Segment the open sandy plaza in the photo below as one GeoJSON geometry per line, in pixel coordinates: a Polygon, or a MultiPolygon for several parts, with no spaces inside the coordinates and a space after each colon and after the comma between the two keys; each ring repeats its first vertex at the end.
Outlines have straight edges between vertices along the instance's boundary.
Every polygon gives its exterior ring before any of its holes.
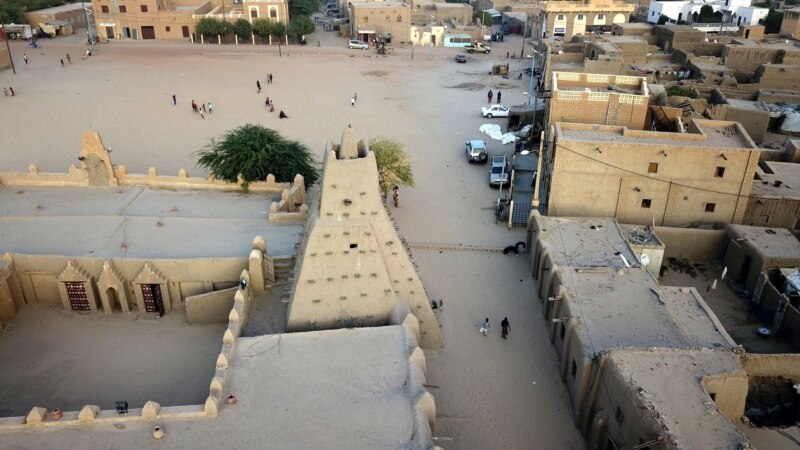
{"type": "MultiPolygon", "coordinates": [[[[443,447],[453,449],[583,448],[584,443],[571,421],[566,391],[557,374],[558,360],[545,332],[539,303],[535,301],[528,257],[504,255],[495,250],[524,239],[524,232],[495,225],[491,208],[498,193],[487,186],[486,166],[468,166],[462,153],[465,140],[486,139],[491,153],[511,154],[514,148],[484,138],[477,129],[483,123],[478,110],[486,101],[486,90],[501,88],[505,105],[526,102],[527,79],[505,79],[488,75],[493,63],[509,63],[514,76],[530,62],[504,58],[507,51],[519,53],[519,39],[499,44],[491,56],[474,56],[464,65],[454,64],[455,49],[433,48],[397,49],[392,56],[378,58],[374,51],[346,50],[343,40],[319,31],[309,39],[309,47],[272,47],[192,45],[156,42],[115,42],[99,45],[98,52],[84,61],[80,57],[86,49],[79,36],[43,42],[43,49],[30,49],[22,43],[11,43],[18,73],[0,72],[0,85],[14,87],[16,97],[0,97],[2,171],[25,171],[32,161],[43,171],[62,172],[76,162],[82,132],[91,127],[100,132],[114,162],[137,174],[155,166],[159,174],[174,175],[183,167],[192,175],[202,175],[191,154],[231,128],[247,123],[259,123],[304,143],[321,158],[328,142],[338,140],[344,127],[351,124],[362,138],[388,137],[400,141],[413,159],[417,187],[403,189],[401,208],[391,211],[417,262],[423,282],[431,297],[445,303],[438,315],[447,347],[427,352],[429,389],[436,399],[437,417],[434,433],[443,447]],[[190,109],[190,101],[214,104],[214,112],[202,119],[190,109]],[[500,339],[499,320],[507,316],[512,326],[508,342],[500,339]],[[492,333],[486,338],[476,330],[485,317],[492,319],[492,333]],[[271,114],[264,106],[265,97],[274,98],[276,111],[271,114]],[[69,51],[73,62],[62,69],[58,60],[69,51]],[[359,95],[355,108],[349,104],[354,92],[359,95]],[[290,119],[278,120],[279,110],[284,110],[290,119]],[[273,73],[274,84],[266,84],[266,74],[273,73]],[[258,95],[255,80],[261,81],[262,91],[258,95]],[[23,51],[30,59],[26,66],[22,60],[23,51]],[[178,105],[172,106],[172,94],[177,95],[178,105]]],[[[15,435],[15,444],[25,447],[24,436],[15,435]]]]}

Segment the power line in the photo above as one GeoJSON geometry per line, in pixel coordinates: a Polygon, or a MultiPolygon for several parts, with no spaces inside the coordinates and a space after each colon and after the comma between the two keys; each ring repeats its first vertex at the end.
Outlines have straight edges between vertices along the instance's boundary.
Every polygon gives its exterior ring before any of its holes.
{"type": "MultiPolygon", "coordinates": [[[[609,404],[613,409],[614,404],[607,385],[605,377],[600,371],[601,367],[599,363],[594,361],[598,354],[592,339],[591,333],[589,327],[584,318],[585,316],[582,308],[582,304],[576,283],[573,277],[572,270],[567,270],[572,288],[575,294],[575,298],[580,314],[581,324],[585,327],[590,346],[592,350],[593,358],[593,364],[596,364],[598,369],[597,375],[600,379],[607,397],[609,404]]],[[[555,220],[559,236],[559,240],[565,257],[570,268],[572,267],[570,256],[566,249],[560,221],[555,220]]],[[[612,409],[610,415],[614,414],[614,419],[617,423],[620,432],[619,434],[623,444],[623,447],[627,447],[620,421],[612,409]]]]}
{"type": "Polygon", "coordinates": [[[629,169],[627,169],[596,159],[558,143],[555,143],[556,146],[567,151],[605,166],[609,167],[650,180],[694,190],[722,195],[726,195],[745,198],[761,198],[753,195],[741,195],[737,193],[724,192],[706,188],[684,184],[675,181],[663,179],[646,175],[629,169]]]}

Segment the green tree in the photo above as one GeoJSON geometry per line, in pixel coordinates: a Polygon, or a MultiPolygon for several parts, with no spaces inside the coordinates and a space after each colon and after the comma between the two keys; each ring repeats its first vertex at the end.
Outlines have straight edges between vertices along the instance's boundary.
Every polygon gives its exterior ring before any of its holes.
{"type": "Polygon", "coordinates": [[[289,16],[293,18],[300,16],[311,16],[320,9],[322,5],[321,0],[289,0],[288,3],[289,16]]]}
{"type": "Polygon", "coordinates": [[[313,21],[309,17],[305,16],[296,16],[290,20],[289,25],[290,34],[293,34],[299,40],[302,36],[312,34],[315,30],[315,26],[313,21]]]}
{"type": "Polygon", "coordinates": [[[9,3],[0,4],[0,21],[5,24],[16,23],[14,24],[26,23],[24,16],[22,7],[18,5],[9,3]]]}
{"type": "Polygon", "coordinates": [[[250,182],[265,180],[268,174],[274,174],[277,182],[292,182],[296,174],[303,175],[307,187],[312,186],[319,178],[317,166],[312,155],[306,146],[296,141],[288,140],[275,131],[259,125],[247,124],[226,133],[220,140],[213,140],[203,149],[195,152],[199,166],[212,172],[216,178],[235,183],[241,173],[242,179],[242,189],[247,191],[250,182]]]}
{"type": "Polygon", "coordinates": [[[389,139],[381,138],[369,140],[369,148],[375,155],[379,179],[379,186],[381,191],[384,196],[395,186],[403,185],[412,187],[415,185],[412,171],[411,160],[398,142],[389,139]]]}
{"type": "Polygon", "coordinates": [[[492,17],[488,12],[484,11],[477,11],[473,13],[473,22],[477,22],[479,20],[484,25],[492,25],[493,21],[492,17]]]}
{"type": "Polygon", "coordinates": [[[240,18],[234,23],[233,28],[234,33],[238,36],[240,40],[249,40],[253,32],[250,22],[245,19],[240,18]]]}
{"type": "Polygon", "coordinates": [[[271,34],[275,37],[280,39],[284,38],[283,37],[286,33],[286,27],[283,23],[277,22],[276,22],[272,24],[271,34]]]}
{"type": "Polygon", "coordinates": [[[713,23],[715,20],[714,12],[712,6],[708,5],[703,5],[700,10],[698,21],[700,23],[713,23]]]}
{"type": "Polygon", "coordinates": [[[766,18],[759,22],[765,26],[765,33],[770,34],[780,33],[781,24],[783,20],[783,13],[777,11],[773,9],[770,9],[766,18]]]}
{"type": "Polygon", "coordinates": [[[213,37],[219,35],[224,35],[226,30],[223,22],[214,18],[201,18],[196,25],[196,31],[197,33],[206,37],[213,37]]]}
{"type": "Polygon", "coordinates": [[[266,42],[268,38],[272,31],[272,22],[266,19],[255,19],[252,24],[252,28],[255,35],[259,36],[261,38],[262,42],[266,42]]]}

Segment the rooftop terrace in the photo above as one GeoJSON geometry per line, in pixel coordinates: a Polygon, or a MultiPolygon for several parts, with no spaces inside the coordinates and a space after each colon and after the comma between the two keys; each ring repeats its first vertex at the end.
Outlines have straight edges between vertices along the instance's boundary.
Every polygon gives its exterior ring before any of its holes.
{"type": "Polygon", "coordinates": [[[655,347],[686,348],[701,347],[732,348],[733,342],[723,330],[716,329],[713,323],[715,318],[695,289],[687,288],[659,287],[652,277],[639,263],[614,219],[600,218],[562,218],[539,216],[536,220],[542,230],[541,239],[552,250],[554,262],[560,266],[567,281],[567,303],[570,314],[584,324],[578,331],[591,337],[581,342],[592,342],[594,347],[586,352],[615,348],[655,347]],[[627,267],[623,257],[632,267],[627,267]]]}
{"type": "Polygon", "coordinates": [[[738,122],[715,121],[700,119],[694,119],[687,133],[676,133],[636,130],[632,130],[622,126],[579,124],[562,122],[556,124],[556,135],[559,139],[594,142],[603,141],[624,144],[655,144],[666,147],[691,147],[721,149],[731,150],[736,149],[757,150],[757,146],[752,141],[742,126],[738,122]]]}
{"type": "Polygon", "coordinates": [[[0,252],[73,256],[152,258],[243,257],[249,254],[254,236],[262,235],[268,243],[268,253],[273,256],[293,254],[303,226],[270,224],[267,219],[269,206],[277,197],[254,193],[250,194],[200,191],[174,191],[137,187],[0,187],[0,252]]]}
{"type": "Polygon", "coordinates": [[[751,195],[759,197],[780,198],[800,198],[800,164],[770,161],[766,161],[761,164],[770,169],[771,173],[761,169],[757,171],[758,180],[753,181],[751,195]]]}

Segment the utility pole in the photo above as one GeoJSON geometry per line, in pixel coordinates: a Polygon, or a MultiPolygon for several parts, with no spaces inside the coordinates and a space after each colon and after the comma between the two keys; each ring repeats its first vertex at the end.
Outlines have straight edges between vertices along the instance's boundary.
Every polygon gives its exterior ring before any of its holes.
{"type": "Polygon", "coordinates": [[[8,41],[8,34],[6,33],[5,26],[1,24],[0,25],[3,29],[3,32],[4,38],[9,56],[9,58],[11,65],[13,74],[16,74],[15,66],[13,60],[10,49],[8,41]]]}

